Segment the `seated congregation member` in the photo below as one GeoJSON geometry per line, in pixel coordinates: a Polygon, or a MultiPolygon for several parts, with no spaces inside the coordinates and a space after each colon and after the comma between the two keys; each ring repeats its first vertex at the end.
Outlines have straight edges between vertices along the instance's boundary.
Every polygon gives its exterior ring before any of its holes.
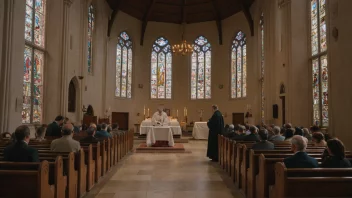
{"type": "Polygon", "coordinates": [[[294,135],[298,135],[303,136],[303,130],[301,128],[297,127],[296,126],[294,135]]]}
{"type": "Polygon", "coordinates": [[[294,155],[286,158],[284,159],[284,163],[287,168],[317,168],[318,166],[318,161],[314,158],[311,157],[305,152],[307,147],[307,142],[305,138],[301,136],[297,135],[296,135],[292,137],[291,142],[291,149],[294,153],[294,155]]]}
{"type": "Polygon", "coordinates": [[[321,167],[326,168],[347,168],[351,167],[351,164],[349,160],[345,158],[345,149],[344,145],[340,140],[336,139],[332,139],[327,141],[327,147],[328,155],[323,161],[321,167]]]}
{"type": "Polygon", "coordinates": [[[17,141],[11,145],[6,147],[4,150],[4,161],[19,162],[39,162],[38,154],[37,150],[28,146],[30,139],[30,130],[27,125],[22,125],[18,127],[17,127],[14,133],[17,141]]]}
{"type": "Polygon", "coordinates": [[[249,129],[251,133],[252,134],[250,134],[246,136],[245,136],[243,140],[246,141],[254,141],[259,142],[260,140],[259,135],[258,137],[257,131],[258,129],[254,126],[250,126],[249,129]]]}
{"type": "Polygon", "coordinates": [[[40,141],[44,141],[45,139],[46,127],[44,126],[42,126],[36,129],[35,138],[36,136],[35,140],[40,141]]]}
{"type": "Polygon", "coordinates": [[[303,128],[303,136],[307,138],[309,142],[312,141],[312,137],[308,129],[307,128],[303,128]]]}
{"type": "Polygon", "coordinates": [[[107,131],[107,126],[108,128],[107,124],[103,123],[101,126],[101,130],[99,132],[97,128],[97,131],[95,137],[98,138],[110,138],[113,136],[108,132],[107,131]]]}
{"type": "Polygon", "coordinates": [[[71,124],[66,124],[63,126],[62,133],[62,137],[58,139],[53,140],[51,143],[51,150],[57,152],[75,152],[79,151],[81,147],[79,142],[73,139],[74,130],[73,129],[73,125],[71,124]]]}
{"type": "Polygon", "coordinates": [[[315,126],[311,126],[310,129],[311,133],[320,132],[321,132],[321,129],[317,126],[313,125],[315,126]]]}
{"type": "Polygon", "coordinates": [[[315,147],[325,147],[326,145],[326,141],[325,141],[323,133],[319,132],[315,132],[314,134],[313,132],[312,138],[312,142],[313,142],[315,147]]]}
{"type": "Polygon", "coordinates": [[[235,135],[231,138],[234,140],[242,140],[246,137],[245,130],[246,130],[245,126],[242,125],[238,125],[238,129],[236,134],[235,132],[235,135]]]}
{"type": "Polygon", "coordinates": [[[291,128],[289,128],[285,130],[285,141],[286,141],[290,142],[291,140],[294,135],[294,130],[291,128]]]}
{"type": "Polygon", "coordinates": [[[280,127],[276,126],[274,127],[273,128],[274,137],[273,135],[270,139],[270,141],[284,141],[285,139],[285,137],[280,135],[281,130],[280,127]]]}
{"type": "Polygon", "coordinates": [[[252,148],[254,150],[273,150],[274,148],[274,144],[268,141],[268,131],[265,129],[261,129],[259,132],[259,136],[261,140],[261,141],[253,145],[252,148]]]}
{"type": "Polygon", "coordinates": [[[88,128],[86,132],[88,136],[84,138],[81,139],[80,142],[98,142],[99,140],[95,137],[96,129],[97,128],[91,127],[89,128],[88,128]]]}
{"type": "Polygon", "coordinates": [[[62,116],[57,116],[55,119],[55,121],[48,125],[46,132],[46,136],[62,137],[61,136],[61,126],[63,125],[64,121],[64,117],[62,116]]]}

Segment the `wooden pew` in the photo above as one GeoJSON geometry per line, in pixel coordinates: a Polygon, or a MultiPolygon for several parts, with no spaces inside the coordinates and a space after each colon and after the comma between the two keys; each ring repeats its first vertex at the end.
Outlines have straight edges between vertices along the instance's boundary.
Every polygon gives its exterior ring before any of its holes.
{"type": "Polygon", "coordinates": [[[93,157],[93,151],[92,144],[90,144],[87,146],[81,145],[82,149],[84,150],[85,158],[85,162],[87,166],[87,174],[86,191],[88,192],[94,187],[96,174],[95,163],[95,161],[93,157]]]}
{"type": "MultiPolygon", "coordinates": [[[[102,175],[102,169],[103,165],[102,160],[101,151],[100,151],[102,147],[100,142],[94,143],[81,142],[81,146],[86,147],[90,145],[92,146],[92,151],[93,159],[95,162],[95,177],[94,175],[95,183],[97,183],[98,182],[102,175]]],[[[103,141],[102,142],[103,144],[103,141]]]]}
{"type": "MultiPolygon", "coordinates": [[[[248,164],[243,164],[243,166],[247,166],[247,169],[245,170],[247,175],[246,179],[242,179],[242,184],[246,184],[246,188],[247,190],[246,192],[247,198],[255,198],[256,196],[256,177],[259,172],[259,157],[261,154],[265,155],[274,154],[270,156],[272,156],[276,154],[278,155],[283,154],[292,154],[292,150],[257,150],[257,151],[250,149],[249,152],[249,157],[248,164]]],[[[323,150],[319,149],[310,149],[306,151],[309,153],[323,153],[323,150]]],[[[241,173],[243,176],[244,172],[243,168],[241,173]]]]}
{"type": "MultiPolygon", "coordinates": [[[[65,196],[65,192],[67,180],[67,176],[64,176],[63,167],[63,160],[61,156],[57,156],[55,162],[48,162],[49,166],[49,185],[53,185],[55,186],[54,193],[54,197],[57,198],[64,198],[65,196]]],[[[4,162],[0,162],[0,170],[35,170],[39,167],[38,166],[39,163],[34,163],[4,162]]]]}
{"type": "Polygon", "coordinates": [[[275,186],[271,187],[270,194],[270,198],[300,197],[352,197],[352,169],[350,168],[331,169],[327,168],[287,169],[283,163],[276,163],[275,168],[275,186]]]}
{"type": "MultiPolygon", "coordinates": [[[[238,188],[242,188],[243,185],[244,187],[243,191],[246,195],[247,192],[246,187],[246,178],[249,159],[249,153],[248,155],[249,150],[253,145],[253,143],[240,143],[242,144],[237,147],[237,156],[235,167],[235,175],[237,175],[236,180],[236,184],[238,188]]],[[[286,144],[281,144],[277,143],[276,145],[275,143],[275,150],[272,152],[275,153],[275,152],[279,153],[282,151],[286,150],[286,153],[292,153],[290,149],[290,146],[286,144]]],[[[318,150],[314,152],[317,153],[323,154],[323,147],[307,147],[310,149],[322,149],[322,150],[318,150]]]]}
{"type": "MultiPolygon", "coordinates": [[[[54,198],[54,191],[49,184],[49,165],[48,161],[43,161],[40,163],[32,163],[37,165],[34,170],[0,170],[0,197],[13,198],[25,197],[30,198],[54,198]],[[14,188],[18,185],[19,189],[14,188]]],[[[12,163],[14,162],[1,162],[1,164],[12,163]]]]}
{"type": "MultiPolygon", "coordinates": [[[[265,154],[260,154],[259,159],[259,171],[257,175],[256,176],[256,182],[255,186],[256,190],[256,198],[262,198],[269,197],[269,186],[274,184],[275,182],[275,176],[274,178],[275,172],[275,166],[276,162],[283,162],[284,158],[285,158],[290,155],[285,154],[277,155],[269,154],[263,155],[265,154]]],[[[320,157],[316,158],[318,161],[322,161],[320,157]]]]}

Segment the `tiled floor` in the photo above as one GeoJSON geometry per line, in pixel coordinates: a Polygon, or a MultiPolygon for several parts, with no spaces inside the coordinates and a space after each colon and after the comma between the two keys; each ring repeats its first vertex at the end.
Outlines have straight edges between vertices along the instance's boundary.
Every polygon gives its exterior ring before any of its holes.
{"type": "Polygon", "coordinates": [[[203,141],[192,141],[184,144],[185,148],[192,151],[192,153],[178,154],[156,154],[134,153],[124,160],[122,165],[112,177],[105,184],[95,198],[235,198],[242,198],[242,195],[237,191],[227,175],[220,169],[217,163],[210,162],[205,156],[207,142],[203,141]]]}

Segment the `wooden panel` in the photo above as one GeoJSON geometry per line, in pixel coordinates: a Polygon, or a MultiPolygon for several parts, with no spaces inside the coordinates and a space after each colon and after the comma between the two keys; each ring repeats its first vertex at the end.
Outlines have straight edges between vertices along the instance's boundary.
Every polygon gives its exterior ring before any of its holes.
{"type": "Polygon", "coordinates": [[[244,124],[244,113],[233,113],[232,115],[233,117],[232,124],[244,124]]]}
{"type": "Polygon", "coordinates": [[[118,123],[119,125],[119,129],[124,130],[128,130],[129,124],[129,113],[123,112],[112,112],[112,123],[118,123]]]}

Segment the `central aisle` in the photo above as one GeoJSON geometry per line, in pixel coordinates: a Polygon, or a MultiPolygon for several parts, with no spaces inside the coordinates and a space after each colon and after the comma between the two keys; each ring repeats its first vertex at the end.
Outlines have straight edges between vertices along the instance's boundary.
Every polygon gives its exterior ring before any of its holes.
{"type": "Polygon", "coordinates": [[[134,153],[121,163],[123,164],[114,175],[100,189],[100,191],[96,197],[101,198],[232,198],[236,197],[241,198],[241,194],[235,190],[231,192],[231,189],[235,189],[234,185],[219,167],[217,163],[211,162],[205,157],[206,153],[207,141],[190,141],[190,143],[184,143],[186,149],[192,151],[192,153],[181,153],[183,154],[171,153],[164,154],[134,153]]]}

